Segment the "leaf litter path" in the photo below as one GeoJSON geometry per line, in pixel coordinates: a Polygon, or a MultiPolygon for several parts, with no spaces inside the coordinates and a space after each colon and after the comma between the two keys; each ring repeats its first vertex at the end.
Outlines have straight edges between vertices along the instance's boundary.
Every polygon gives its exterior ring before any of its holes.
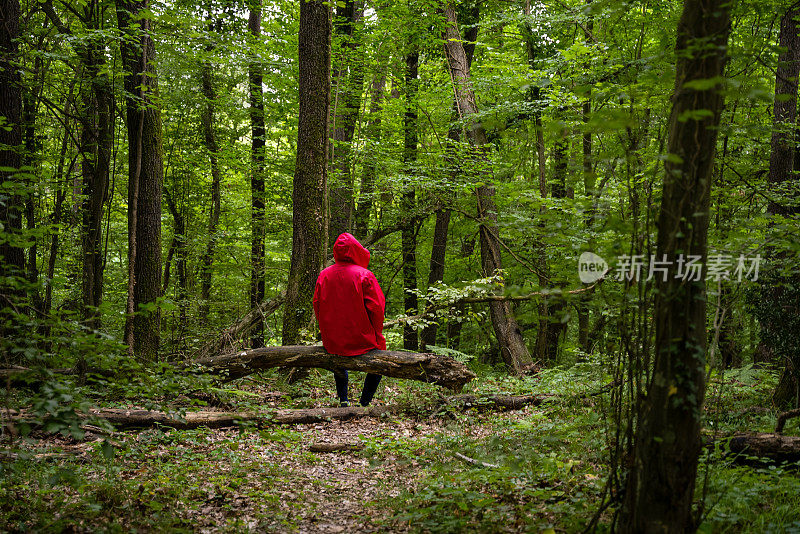
{"type": "MultiPolygon", "coordinates": [[[[273,532],[323,533],[365,533],[381,531],[406,532],[409,526],[391,521],[391,516],[402,511],[393,506],[392,499],[405,490],[413,491],[419,478],[424,475],[426,460],[418,458],[436,446],[434,436],[454,432],[475,438],[488,436],[492,431],[491,421],[476,414],[467,424],[448,429],[443,426],[446,421],[435,419],[416,420],[403,418],[365,419],[295,426],[292,430],[280,430],[249,434],[249,438],[241,438],[238,453],[265,467],[270,474],[260,481],[269,488],[269,498],[259,498],[252,490],[259,485],[247,475],[250,488],[239,487],[237,496],[218,493],[205,500],[206,505],[187,512],[185,518],[202,532],[224,531],[234,517],[236,524],[246,530],[263,530],[273,532]],[[365,447],[363,452],[310,453],[307,447],[313,443],[358,443],[365,447]]],[[[230,440],[231,431],[214,431],[220,441],[230,440]]],[[[494,414],[494,418],[519,417],[522,414],[494,414]]]]}

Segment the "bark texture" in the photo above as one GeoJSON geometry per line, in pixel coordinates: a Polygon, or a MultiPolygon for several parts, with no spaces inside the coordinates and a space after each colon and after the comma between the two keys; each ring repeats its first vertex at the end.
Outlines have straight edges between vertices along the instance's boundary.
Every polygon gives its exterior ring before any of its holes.
{"type": "Polygon", "coordinates": [[[332,144],[330,150],[331,163],[330,210],[330,242],[343,232],[352,232],[355,214],[354,193],[354,183],[352,171],[352,143],[360,109],[363,80],[363,60],[356,55],[359,47],[357,28],[357,24],[363,15],[363,1],[347,0],[337,7],[334,28],[335,35],[339,43],[337,56],[333,58],[334,66],[331,89],[333,112],[332,144]]]}
{"type": "MultiPolygon", "coordinates": [[[[771,189],[779,190],[797,180],[793,172],[797,139],[797,109],[798,77],[800,73],[800,36],[797,19],[800,15],[800,3],[794,3],[781,18],[779,36],[779,46],[783,49],[778,58],[778,64],[776,72],[775,97],[773,112],[773,126],[768,183],[771,189]]],[[[784,203],[773,200],[768,205],[768,213],[787,216],[798,212],[797,208],[792,209],[784,203]]]]}
{"type": "MultiPolygon", "coordinates": [[[[418,306],[416,252],[417,247],[416,224],[416,192],[413,180],[406,179],[402,195],[402,230],[401,234],[404,300],[404,310],[407,315],[416,313],[418,306]]],[[[404,134],[404,143],[403,160],[406,175],[410,177],[414,175],[417,158],[418,132],[417,92],[419,53],[415,50],[406,55],[405,62],[405,74],[404,79],[406,103],[403,126],[404,134]]],[[[413,325],[406,323],[403,328],[403,345],[406,350],[417,350],[419,346],[417,331],[413,325]]]]}
{"type": "Polygon", "coordinates": [[[161,292],[161,200],[163,173],[162,127],[155,67],[155,45],[149,34],[150,18],[141,16],[149,7],[148,0],[136,1],[116,0],[119,27],[126,39],[121,43],[123,64],[125,70],[124,83],[126,107],[126,122],[129,144],[128,177],[129,284],[128,325],[126,329],[126,340],[136,357],[143,360],[157,359],[160,337],[160,310],[147,309],[147,305],[153,305],[161,292]]]}
{"type": "MultiPolygon", "coordinates": [[[[771,200],[768,206],[768,214],[786,217],[793,217],[800,213],[800,182],[797,177],[798,165],[797,97],[800,68],[800,34],[797,20],[800,15],[800,2],[794,2],[780,20],[779,44],[783,49],[779,57],[776,71],[775,100],[773,114],[773,129],[768,180],[771,200]]],[[[762,332],[762,340],[768,353],[783,359],[785,366],[778,385],[773,395],[773,402],[780,407],[800,406],[800,350],[796,341],[797,318],[800,313],[800,276],[796,272],[789,276],[767,272],[762,281],[762,301],[757,312],[762,332]]],[[[778,271],[787,259],[792,258],[793,252],[768,247],[767,253],[772,271],[778,271]]]]}
{"type": "Polygon", "coordinates": [[[466,366],[451,358],[434,354],[407,352],[374,350],[359,356],[340,356],[329,354],[320,346],[294,346],[263,347],[238,353],[195,360],[190,365],[211,373],[223,375],[230,380],[242,377],[262,369],[284,366],[330,369],[343,369],[368,372],[392,377],[409,379],[438,384],[448,388],[458,390],[475,376],[466,366]]]}
{"type": "MultiPolygon", "coordinates": [[[[82,316],[89,326],[99,328],[99,317],[97,310],[102,301],[104,266],[102,232],[102,219],[109,186],[110,160],[113,146],[114,126],[114,89],[106,69],[105,46],[99,39],[78,40],[74,44],[89,84],[82,91],[80,146],[83,202],[82,211],[82,316]]],[[[98,1],[92,0],[84,8],[80,20],[88,31],[98,31],[102,28],[103,10],[98,1]]],[[[61,34],[72,35],[71,31],[61,20],[50,1],[42,3],[42,9],[61,34]]]]}
{"type": "MultiPolygon", "coordinates": [[[[626,481],[626,490],[619,526],[622,532],[687,532],[696,529],[692,511],[698,456],[701,449],[700,424],[705,390],[706,304],[704,281],[686,281],[673,277],[657,278],[654,317],[656,334],[654,362],[646,397],[638,408],[638,427],[634,438],[632,463],[626,481]]],[[[720,80],[724,72],[728,35],[730,31],[729,4],[720,0],[686,0],[678,28],[676,51],[678,59],[672,111],[670,115],[668,153],[662,202],[658,222],[657,257],[664,255],[675,264],[678,254],[697,255],[706,260],[711,180],[719,118],[724,103],[718,84],[691,86],[693,80],[720,80]]]]}
{"type": "MultiPolygon", "coordinates": [[[[448,233],[451,216],[451,210],[441,205],[436,211],[436,216],[431,256],[429,266],[428,288],[444,280],[446,254],[448,233]]],[[[457,104],[454,100],[452,121],[448,131],[445,159],[449,168],[450,173],[455,174],[459,172],[457,145],[461,139],[458,123],[458,111],[457,104]]],[[[470,26],[464,32],[464,49],[467,61],[467,69],[470,69],[474,53],[475,43],[478,34],[479,4],[475,2],[468,11],[470,26]]],[[[423,329],[421,335],[422,347],[429,345],[436,345],[438,326],[437,322],[433,321],[423,329]]],[[[443,190],[440,194],[447,195],[443,190]]]]}
{"type": "MultiPolygon", "coordinates": [[[[199,316],[201,324],[207,323],[210,307],[210,298],[213,266],[217,237],[217,227],[219,223],[221,209],[220,178],[220,171],[218,158],[219,148],[214,127],[215,118],[216,92],[213,85],[212,72],[212,66],[210,61],[204,61],[201,66],[201,84],[202,92],[205,101],[201,113],[201,122],[204,143],[208,154],[212,177],[211,190],[211,206],[208,225],[208,240],[205,251],[200,261],[201,279],[201,292],[199,310],[199,316]]],[[[210,45],[205,51],[210,52],[214,49],[210,45]]],[[[213,24],[209,22],[209,30],[213,30],[213,24]]]]}
{"type": "Polygon", "coordinates": [[[259,304],[238,321],[223,330],[217,338],[203,346],[199,353],[201,357],[207,357],[214,356],[225,353],[227,351],[236,350],[242,338],[248,335],[254,330],[258,328],[263,328],[263,324],[264,320],[275,312],[283,303],[286,295],[282,293],[273,299],[267,300],[259,304]]]}
{"type": "Polygon", "coordinates": [[[800,462],[800,436],[785,436],[773,433],[742,433],[731,437],[727,444],[727,448],[732,454],[742,455],[743,460],[750,456],[781,462],[800,462]]]}
{"type": "Polygon", "coordinates": [[[379,161],[379,156],[376,150],[381,138],[381,115],[382,111],[386,76],[379,76],[372,82],[369,121],[366,127],[366,138],[365,157],[361,179],[358,204],[355,216],[355,235],[360,241],[368,236],[370,217],[373,204],[373,197],[379,161]]]}
{"type": "Polygon", "coordinates": [[[178,206],[169,189],[165,188],[165,199],[169,210],[173,216],[174,224],[173,238],[165,268],[162,294],[166,294],[169,282],[169,269],[173,254],[175,259],[175,266],[178,279],[176,297],[179,309],[178,337],[182,340],[186,332],[187,326],[188,296],[188,285],[187,268],[188,254],[186,226],[183,206],[178,206]]]}
{"type": "Polygon", "coordinates": [[[293,235],[291,265],[287,285],[283,327],[283,344],[294,344],[300,341],[301,329],[309,327],[312,319],[312,300],[315,284],[325,258],[327,225],[325,203],[327,180],[328,117],[329,109],[331,17],[330,4],[319,0],[301,2],[299,40],[299,116],[296,166],[293,193],[293,235]]]}
{"type": "MultiPolygon", "coordinates": [[[[452,5],[448,4],[445,8],[447,23],[444,37],[446,54],[454,87],[455,95],[460,117],[464,122],[464,129],[471,145],[476,148],[476,160],[485,160],[482,153],[488,141],[483,125],[474,118],[478,111],[470,79],[467,56],[464,49],[455,11],[452,5]]],[[[503,359],[510,370],[516,374],[521,374],[533,364],[532,359],[514,315],[509,301],[496,301],[489,304],[494,331],[499,343],[503,359]]],[[[494,188],[490,177],[484,176],[482,181],[486,184],[477,188],[478,217],[481,221],[480,230],[481,262],[485,277],[493,275],[502,269],[501,245],[497,223],[497,210],[494,200],[494,188]]]]}
{"type": "MultiPolygon", "coordinates": [[[[22,144],[22,104],[21,81],[17,64],[19,57],[20,5],[18,0],[3,0],[0,4],[0,115],[5,123],[0,130],[0,167],[15,169],[20,169],[22,162],[21,152],[22,144]]],[[[0,170],[0,180],[4,187],[4,193],[10,195],[0,203],[0,221],[9,237],[19,233],[22,227],[22,189],[24,185],[16,175],[16,171],[0,170]]],[[[25,271],[25,261],[23,248],[12,243],[4,237],[0,243],[0,277],[15,276],[23,276],[25,271]]],[[[0,293],[7,295],[20,294],[13,286],[6,287],[5,280],[0,287],[0,293]]],[[[5,322],[5,311],[0,317],[5,322]]]]}
{"type": "MultiPolygon", "coordinates": [[[[266,134],[262,83],[263,79],[262,65],[256,57],[252,57],[248,64],[249,94],[249,115],[251,126],[251,158],[250,169],[251,191],[251,271],[249,297],[250,296],[250,309],[256,309],[265,298],[265,284],[264,279],[266,227],[265,220],[265,148],[266,134]]],[[[249,13],[248,28],[252,41],[257,41],[261,35],[261,16],[262,4],[261,0],[249,0],[248,5],[249,13]]],[[[252,331],[251,346],[256,347],[264,346],[263,321],[256,320],[252,331]]]]}

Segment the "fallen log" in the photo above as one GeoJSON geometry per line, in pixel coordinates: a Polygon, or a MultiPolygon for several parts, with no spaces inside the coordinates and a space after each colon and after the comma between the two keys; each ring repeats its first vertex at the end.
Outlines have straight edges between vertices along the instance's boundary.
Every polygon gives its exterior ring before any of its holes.
{"type": "Polygon", "coordinates": [[[329,354],[322,346],[278,346],[253,349],[226,355],[198,359],[184,365],[196,367],[206,373],[223,375],[230,380],[240,378],[262,369],[278,367],[308,367],[328,369],[343,369],[373,373],[391,377],[415,380],[437,384],[458,391],[476,375],[463,364],[449,357],[430,353],[424,353],[374,350],[359,356],[341,356],[329,354]]]}
{"type": "Polygon", "coordinates": [[[89,411],[88,416],[104,419],[117,428],[143,428],[159,425],[179,429],[191,429],[200,427],[217,428],[226,428],[248,423],[261,427],[277,424],[307,424],[367,417],[379,417],[392,412],[392,408],[384,406],[366,407],[341,407],[302,409],[283,409],[268,413],[245,412],[194,411],[183,414],[137,409],[94,409],[89,411]]]}
{"type": "Polygon", "coordinates": [[[470,408],[483,409],[506,410],[518,410],[529,405],[537,406],[556,396],[548,394],[534,395],[494,395],[482,396],[466,394],[464,395],[457,395],[445,398],[442,404],[445,406],[451,406],[466,409],[470,408]]]}
{"type": "MultiPolygon", "coordinates": [[[[194,369],[211,374],[223,376],[228,380],[238,379],[263,369],[278,367],[292,367],[332,369],[344,369],[374,373],[392,377],[433,383],[458,391],[476,375],[463,364],[449,357],[430,353],[374,350],[359,356],[340,356],[329,354],[320,346],[277,346],[246,350],[237,353],[201,358],[187,362],[177,362],[172,365],[184,370],[194,369]]],[[[23,368],[0,369],[0,378],[10,386],[24,385],[37,380],[34,370],[23,368]]],[[[51,372],[67,375],[77,374],[74,369],[58,369],[51,372]]],[[[90,370],[90,372],[113,376],[113,372],[90,370]]]]}
{"type": "MultiPolygon", "coordinates": [[[[308,424],[368,417],[383,417],[390,414],[399,414],[407,411],[412,414],[420,414],[419,408],[405,409],[399,406],[374,406],[368,407],[353,406],[349,407],[314,408],[308,409],[281,409],[268,412],[190,411],[182,415],[177,412],[166,412],[132,408],[128,409],[120,409],[106,408],[89,410],[85,417],[104,419],[118,429],[151,427],[159,425],[179,429],[191,429],[200,427],[219,428],[232,427],[241,424],[253,424],[260,427],[268,426],[272,424],[308,424]]],[[[522,396],[500,395],[492,395],[484,397],[473,395],[457,395],[443,398],[429,413],[435,413],[443,404],[463,409],[475,408],[482,409],[515,410],[530,405],[538,405],[554,396],[550,395],[526,395],[522,396]]],[[[18,422],[29,418],[26,413],[12,410],[9,414],[11,422],[18,422]]]]}
{"type": "Polygon", "coordinates": [[[236,344],[252,330],[259,321],[268,317],[278,309],[283,303],[285,299],[285,292],[282,292],[274,298],[265,301],[255,308],[251,310],[243,317],[221,332],[217,338],[205,344],[199,351],[200,357],[207,357],[220,354],[235,349],[236,344]]]}
{"type": "Polygon", "coordinates": [[[740,456],[745,460],[749,457],[754,457],[770,459],[779,462],[800,462],[800,436],[788,436],[772,433],[742,433],[735,435],[728,440],[725,448],[732,453],[740,456]]]}
{"type": "Polygon", "coordinates": [[[322,442],[310,444],[308,448],[310,452],[325,453],[348,451],[359,451],[363,449],[365,445],[358,443],[333,443],[322,442]]]}

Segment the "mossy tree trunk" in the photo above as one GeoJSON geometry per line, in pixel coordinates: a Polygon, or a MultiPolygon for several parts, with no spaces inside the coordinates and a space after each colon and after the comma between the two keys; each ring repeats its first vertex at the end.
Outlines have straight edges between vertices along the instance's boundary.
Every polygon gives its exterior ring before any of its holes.
{"type": "MultiPolygon", "coordinates": [[[[251,310],[258,308],[265,296],[265,283],[264,279],[266,226],[265,221],[265,153],[266,135],[262,81],[263,77],[262,65],[255,56],[249,59],[248,68],[249,90],[249,115],[251,126],[251,155],[250,172],[251,194],[251,266],[249,296],[251,310]]],[[[248,5],[249,12],[248,25],[249,34],[255,45],[261,35],[261,16],[262,4],[261,0],[249,0],[248,5]]],[[[264,346],[264,327],[263,320],[258,320],[252,331],[250,345],[255,348],[264,346]]]]}
{"type": "Polygon", "coordinates": [[[125,341],[136,358],[150,362],[157,358],[160,338],[160,310],[154,305],[161,294],[161,200],[163,177],[162,123],[158,100],[157,78],[155,68],[155,46],[150,34],[150,18],[142,15],[149,9],[149,0],[135,1],[117,0],[116,5],[119,28],[125,37],[121,44],[123,65],[125,71],[124,82],[128,139],[128,199],[129,267],[127,316],[125,341]]]}
{"type": "MultiPolygon", "coordinates": [[[[416,226],[416,189],[413,179],[407,179],[402,194],[402,230],[401,235],[403,270],[404,310],[407,315],[413,315],[417,313],[418,302],[417,293],[417,278],[416,253],[417,249],[416,226]]],[[[406,175],[411,178],[415,172],[418,144],[418,117],[417,106],[419,54],[417,50],[413,50],[406,55],[404,80],[406,103],[403,126],[404,136],[403,161],[406,175]]],[[[419,345],[417,331],[413,325],[406,323],[403,328],[404,349],[409,350],[417,350],[419,345]]]]}
{"type": "MultiPolygon", "coordinates": [[[[483,125],[475,117],[478,111],[469,73],[468,62],[458,25],[457,16],[452,4],[447,4],[444,11],[447,23],[444,35],[446,53],[460,116],[465,123],[466,136],[475,150],[475,163],[479,166],[487,165],[485,152],[488,141],[483,125]]],[[[526,371],[532,364],[532,359],[513,312],[510,301],[496,301],[489,304],[492,322],[504,361],[513,373],[520,374],[526,371]]],[[[477,188],[478,217],[482,221],[479,228],[482,268],[485,276],[492,276],[502,269],[501,243],[497,223],[497,210],[494,200],[494,187],[490,176],[482,176],[484,184],[477,188]]]]}
{"type": "MultiPolygon", "coordinates": [[[[688,532],[696,528],[692,510],[698,459],[702,446],[700,427],[705,389],[706,319],[705,280],[683,280],[671,274],[666,277],[656,276],[654,318],[656,334],[653,369],[647,385],[647,397],[638,405],[638,423],[633,441],[632,462],[626,480],[625,496],[619,520],[620,532],[688,532]]],[[[706,262],[711,183],[718,126],[723,103],[719,80],[723,77],[730,23],[728,3],[721,0],[686,0],[678,27],[676,47],[677,69],[669,127],[668,157],[665,164],[663,195],[658,221],[657,258],[666,257],[674,266],[680,255],[694,255],[706,262]]]]}
{"type": "Polygon", "coordinates": [[[327,236],[326,204],[327,174],[328,120],[330,97],[330,68],[331,12],[329,3],[318,0],[301,2],[299,40],[299,117],[296,166],[293,185],[293,238],[290,271],[287,284],[283,323],[283,345],[298,344],[301,340],[301,329],[310,326],[312,315],[312,298],[317,278],[324,261],[327,236]]]}

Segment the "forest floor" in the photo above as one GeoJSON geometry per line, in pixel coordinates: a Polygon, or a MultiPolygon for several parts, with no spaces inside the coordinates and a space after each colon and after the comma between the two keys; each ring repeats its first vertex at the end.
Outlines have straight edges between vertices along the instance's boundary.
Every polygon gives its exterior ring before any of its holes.
{"type": "MultiPolygon", "coordinates": [[[[580,394],[596,390],[609,379],[594,365],[544,371],[540,376],[521,379],[486,374],[468,387],[475,393],[555,393],[554,401],[514,411],[486,412],[450,408],[431,411],[442,392],[433,386],[385,378],[375,404],[403,405],[404,414],[301,425],[182,430],[159,428],[115,432],[109,439],[91,430],[80,439],[38,432],[15,442],[15,456],[3,459],[0,492],[0,531],[141,531],[244,532],[250,531],[339,533],[386,532],[578,532],[585,528],[602,501],[613,435],[607,396],[581,400],[580,394]],[[359,449],[321,454],[308,449],[316,443],[349,443],[359,449]],[[456,452],[489,465],[473,465],[457,458],[456,452]]],[[[800,532],[800,487],[796,466],[739,466],[726,459],[711,456],[702,464],[697,497],[706,485],[707,514],[700,531],[800,532]]],[[[276,373],[214,390],[217,397],[236,409],[334,406],[332,378],[321,372],[297,386],[287,386],[276,373]]],[[[775,376],[750,370],[726,377],[722,399],[709,406],[709,427],[717,426],[724,432],[767,429],[774,421],[774,413],[756,410],[737,416],[743,409],[764,404],[775,376]]],[[[608,530],[614,507],[600,515],[599,530],[608,530]]],[[[178,393],[170,399],[173,404],[198,404],[178,393]]],[[[350,397],[357,398],[361,384],[354,372],[350,397]]],[[[113,403],[116,407],[133,406],[130,399],[113,403]]]]}

